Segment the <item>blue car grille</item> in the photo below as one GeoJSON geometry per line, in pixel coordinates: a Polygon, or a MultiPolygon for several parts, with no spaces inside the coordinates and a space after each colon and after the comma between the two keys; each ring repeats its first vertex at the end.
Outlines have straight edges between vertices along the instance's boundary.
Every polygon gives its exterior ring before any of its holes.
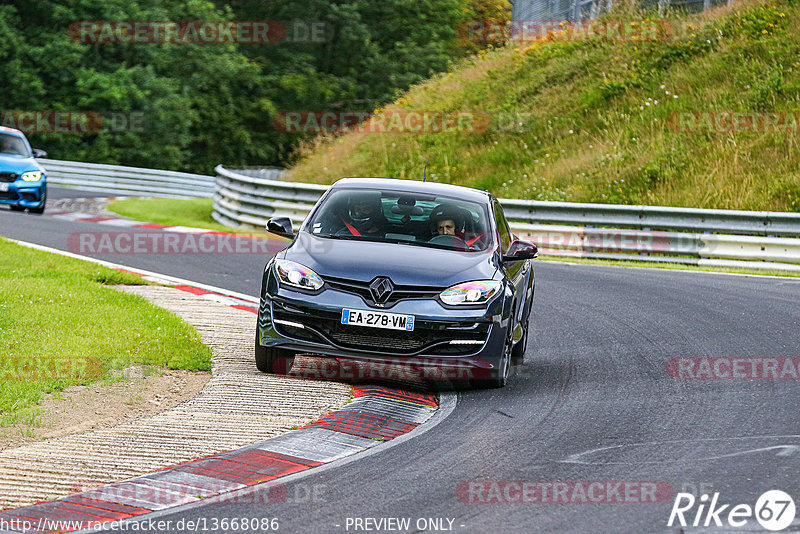
{"type": "Polygon", "coordinates": [[[7,172],[0,172],[0,182],[3,182],[8,183],[13,182],[17,180],[19,175],[17,173],[7,172]]]}

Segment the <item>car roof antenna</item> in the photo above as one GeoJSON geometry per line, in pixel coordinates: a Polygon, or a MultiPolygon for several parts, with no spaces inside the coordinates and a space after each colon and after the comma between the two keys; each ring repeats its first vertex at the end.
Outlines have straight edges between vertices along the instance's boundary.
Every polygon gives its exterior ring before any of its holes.
{"type": "Polygon", "coordinates": [[[423,178],[423,182],[426,182],[426,177],[427,165],[425,165],[424,168],[423,178]]]}

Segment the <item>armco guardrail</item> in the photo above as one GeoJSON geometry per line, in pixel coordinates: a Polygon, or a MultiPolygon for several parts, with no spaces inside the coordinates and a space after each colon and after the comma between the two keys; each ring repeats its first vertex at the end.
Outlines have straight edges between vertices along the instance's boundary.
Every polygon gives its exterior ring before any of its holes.
{"type": "Polygon", "coordinates": [[[211,198],[215,193],[215,177],[188,173],[133,167],[44,159],[39,159],[46,170],[48,183],[72,186],[87,190],[108,193],[119,193],[182,198],[201,197],[211,198]]]}
{"type": "Polygon", "coordinates": [[[667,262],[702,265],[800,271],[800,255],[800,239],[751,236],[622,229],[512,223],[512,230],[521,238],[536,242],[543,254],[618,260],[667,262]]]}
{"type": "MultiPolygon", "coordinates": [[[[506,215],[512,222],[512,230],[520,237],[537,243],[542,253],[581,257],[643,261],[662,261],[691,264],[775,269],[800,271],[800,213],[763,212],[553,202],[501,199],[506,215]]],[[[302,222],[328,186],[279,181],[283,171],[277,169],[265,171],[258,177],[254,172],[227,169],[220,165],[217,169],[217,191],[214,197],[214,219],[230,226],[246,225],[263,227],[269,218],[279,216],[289,217],[296,225],[302,222]]]]}
{"type": "Polygon", "coordinates": [[[589,226],[607,226],[678,231],[713,232],[747,235],[778,236],[800,236],[800,213],[795,213],[700,209],[654,206],[620,205],[533,201],[510,199],[500,199],[508,219],[534,223],[563,224],[577,224],[589,226]]]}
{"type": "Polygon", "coordinates": [[[257,171],[245,169],[230,170],[220,165],[215,168],[217,175],[217,191],[214,197],[214,207],[213,218],[219,222],[231,226],[247,225],[264,227],[270,217],[285,216],[291,218],[294,224],[302,222],[321,195],[327,190],[327,186],[278,181],[284,172],[280,169],[272,169],[257,171]],[[255,176],[258,171],[261,175],[255,176]]]}

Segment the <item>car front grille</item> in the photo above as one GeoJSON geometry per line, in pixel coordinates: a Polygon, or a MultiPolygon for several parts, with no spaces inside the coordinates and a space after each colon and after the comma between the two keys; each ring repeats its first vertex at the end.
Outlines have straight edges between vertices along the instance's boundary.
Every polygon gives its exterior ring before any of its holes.
{"type": "Polygon", "coordinates": [[[3,182],[8,183],[16,181],[19,175],[17,173],[7,172],[0,172],[0,182],[3,182]]]}
{"type": "Polygon", "coordinates": [[[452,355],[473,353],[481,347],[489,332],[489,323],[469,323],[430,321],[416,321],[414,330],[410,332],[406,331],[374,328],[341,324],[340,314],[333,312],[320,312],[311,308],[296,305],[284,306],[276,301],[273,307],[273,320],[303,324],[305,328],[301,329],[276,322],[275,327],[282,334],[295,339],[331,343],[343,348],[370,351],[377,351],[399,355],[411,355],[423,352],[431,354],[452,355]],[[449,344],[452,340],[482,342],[467,344],[449,344]]]}
{"type": "Polygon", "coordinates": [[[438,341],[424,332],[410,332],[387,330],[338,324],[331,321],[324,321],[322,327],[327,335],[341,345],[349,347],[363,349],[383,349],[399,353],[404,352],[413,353],[425,346],[438,341]]]}
{"type": "Polygon", "coordinates": [[[2,191],[1,193],[0,191],[0,200],[14,200],[18,198],[18,194],[6,191],[2,191]]]}
{"type": "MultiPolygon", "coordinates": [[[[446,287],[441,287],[397,285],[396,285],[386,301],[382,303],[384,308],[390,308],[398,302],[402,300],[421,299],[435,299],[446,287]]],[[[367,303],[371,305],[376,304],[369,287],[372,282],[364,282],[325,276],[325,283],[332,289],[358,295],[367,303]]]]}

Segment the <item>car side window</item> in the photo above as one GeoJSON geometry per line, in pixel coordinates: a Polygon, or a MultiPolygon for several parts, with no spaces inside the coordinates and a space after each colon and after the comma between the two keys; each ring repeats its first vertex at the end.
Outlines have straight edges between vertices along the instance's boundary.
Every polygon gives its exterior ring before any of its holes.
{"type": "Polygon", "coordinates": [[[501,206],[499,202],[495,200],[494,203],[494,212],[497,230],[498,232],[502,251],[505,252],[509,249],[511,241],[511,233],[506,219],[501,206]]]}

